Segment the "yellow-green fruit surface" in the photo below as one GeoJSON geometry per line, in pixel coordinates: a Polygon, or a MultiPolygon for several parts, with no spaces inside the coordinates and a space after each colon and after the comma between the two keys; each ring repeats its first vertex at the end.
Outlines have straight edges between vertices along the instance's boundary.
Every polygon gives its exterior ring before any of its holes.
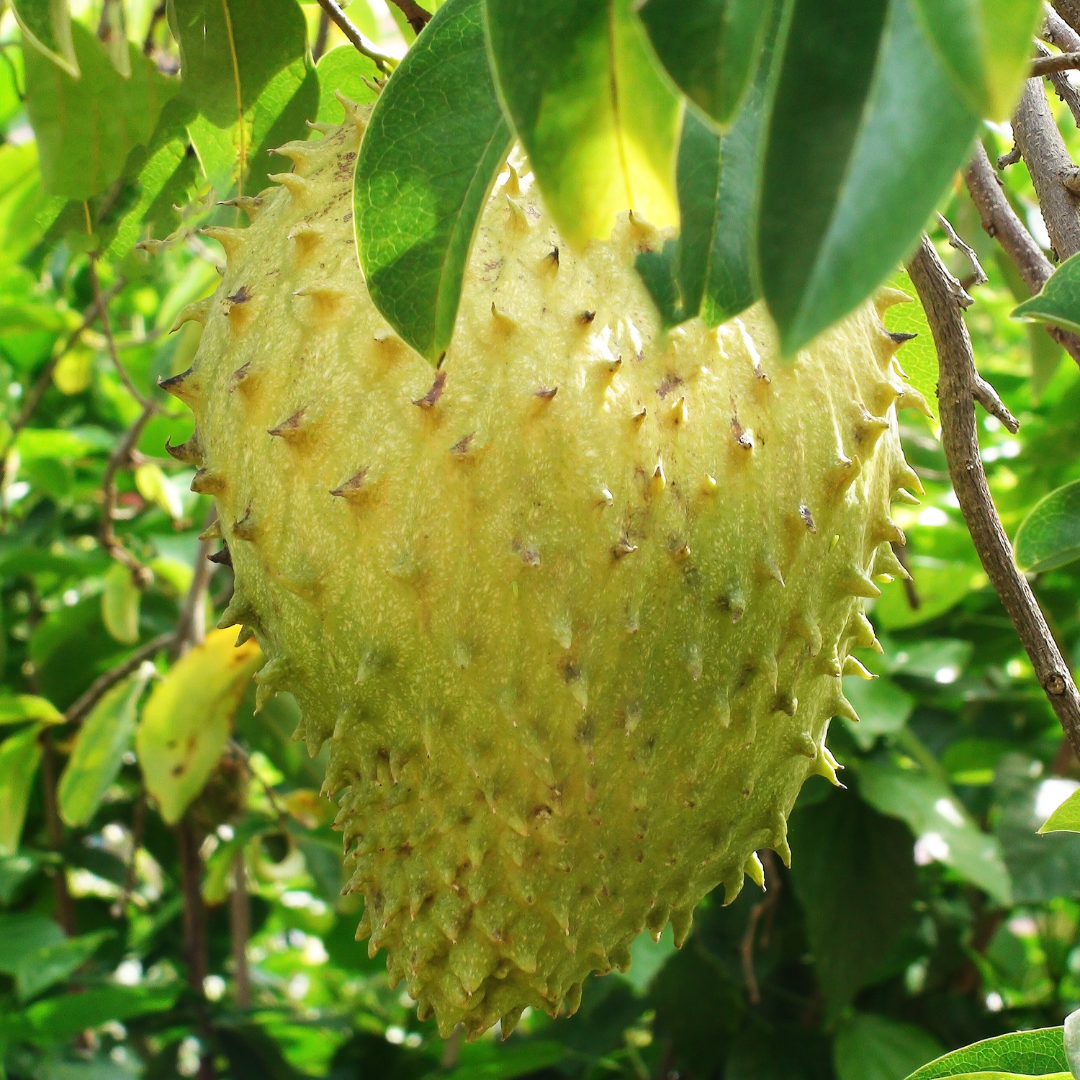
{"type": "Polygon", "coordinates": [[[698,901],[721,882],[729,899],[762,868],[754,852],[770,847],[787,859],[786,819],[804,779],[815,772],[836,779],[824,739],[830,716],[853,715],[840,690],[848,650],[874,641],[861,609],[878,575],[901,573],[889,544],[903,538],[887,513],[898,488],[919,484],[901,457],[894,411],[922,399],[905,384],[879,313],[897,294],[861,309],[787,364],[778,360],[772,327],[759,306],[716,330],[694,320],[666,335],[633,265],[637,252],[661,239],[626,215],[610,239],[575,255],[561,243],[535,189],[511,173],[489,198],[470,260],[453,343],[438,372],[394,335],[369,299],[355,254],[350,187],[364,116],[361,110],[320,141],[284,147],[296,168],[253,202],[247,230],[212,230],[229,254],[222,286],[184,314],[205,324],[193,369],[166,384],[195,410],[197,434],[175,453],[200,465],[193,489],[215,495],[237,583],[224,623],[250,627],[269,659],[258,677],[261,694],[291,691],[304,712],[300,733],[313,753],[329,739],[328,793],[338,798],[352,889],[366,899],[359,935],[387,951],[389,969],[445,1034],[459,1021],[474,1035],[501,1019],[507,1032],[525,1007],[573,1011],[586,975],[628,965],[635,936],[671,923],[681,944],[698,901]]]}

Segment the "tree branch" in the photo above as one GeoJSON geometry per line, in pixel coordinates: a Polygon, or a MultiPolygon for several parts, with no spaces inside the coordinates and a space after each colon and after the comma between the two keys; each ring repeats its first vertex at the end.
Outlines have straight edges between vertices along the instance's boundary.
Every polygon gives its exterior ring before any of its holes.
{"type": "Polygon", "coordinates": [[[413,0],[391,0],[402,12],[415,34],[419,35],[422,30],[431,19],[433,15],[413,0]]]}
{"type": "Polygon", "coordinates": [[[1041,80],[1029,79],[1026,83],[1012,121],[1013,132],[1030,174],[1056,255],[1063,261],[1080,250],[1080,215],[1077,211],[1076,197],[1063,185],[1063,178],[1075,166],[1066,149],[1051,112],[1041,80]]]}
{"type": "Polygon", "coordinates": [[[394,57],[380,51],[375,44],[366,38],[349,18],[335,0],[318,0],[321,7],[360,53],[372,60],[379,71],[388,75],[398,62],[394,57]]]}
{"type": "MultiPolygon", "coordinates": [[[[1048,76],[1059,98],[1067,105],[1076,123],[1080,125],[1080,93],[1069,80],[1065,72],[1050,72],[1048,76]]],[[[1045,37],[1053,43],[1068,42],[1068,51],[1075,53],[1080,52],[1080,35],[1075,34],[1062,20],[1051,13],[1043,29],[1045,37]]],[[[1040,59],[1053,56],[1041,43],[1035,42],[1040,59]]],[[[1067,47],[1059,44],[1063,48],[1067,47]]]]}
{"type": "MultiPolygon", "coordinates": [[[[1016,266],[1030,293],[1038,293],[1055,269],[1011,207],[983,146],[979,141],[964,176],[971,198],[979,212],[983,228],[991,238],[995,238],[1016,266]]],[[[1046,332],[1067,351],[1080,365],[1080,337],[1056,327],[1046,325],[1046,332]]]]}
{"type": "Polygon", "coordinates": [[[983,382],[976,370],[970,340],[958,301],[963,291],[941,262],[926,236],[907,268],[925,309],[940,361],[938,393],[943,446],[954,491],[983,566],[1008,613],[1033,666],[1034,672],[1074,749],[1080,752],[1080,696],[1025,577],[1017,570],[1009,542],[994,506],[981,460],[973,402],[980,398],[983,382]]]}
{"type": "Polygon", "coordinates": [[[167,633],[158,636],[138,648],[122,663],[99,676],[91,685],[64,713],[64,723],[78,724],[111,688],[139,668],[141,664],[172,643],[176,633],[167,633]]]}
{"type": "Polygon", "coordinates": [[[1075,31],[1080,34],[1080,0],[1053,0],[1053,8],[1063,21],[1075,31]]]}
{"type": "Polygon", "coordinates": [[[1046,76],[1055,73],[1059,73],[1080,68],[1080,52],[1068,52],[1064,53],[1041,55],[1033,60],[1030,70],[1030,77],[1046,76]]]}
{"type": "Polygon", "coordinates": [[[157,408],[152,402],[148,402],[116,448],[110,456],[102,482],[103,504],[99,532],[99,540],[110,556],[128,567],[140,588],[146,587],[150,580],[150,571],[120,543],[116,536],[113,516],[117,500],[116,473],[129,463],[131,454],[139,439],[145,426],[157,408]]]}

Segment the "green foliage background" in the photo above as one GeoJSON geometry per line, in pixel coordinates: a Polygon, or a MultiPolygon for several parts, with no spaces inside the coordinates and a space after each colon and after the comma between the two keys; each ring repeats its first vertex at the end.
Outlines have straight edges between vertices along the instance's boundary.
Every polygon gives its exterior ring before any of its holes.
{"type": "MultiPolygon", "coordinates": [[[[198,342],[197,325],[168,333],[180,308],[214,289],[222,252],[198,227],[239,221],[218,199],[264,187],[271,147],[308,135],[303,120],[339,121],[333,88],[370,101],[374,68],[332,33],[316,68],[307,52],[319,37],[319,8],[288,2],[240,5],[237,35],[271,33],[281,50],[244,75],[241,122],[216,110],[214,57],[185,56],[188,66],[206,65],[208,105],[175,85],[180,53],[169,26],[145,0],[126,4],[131,79],[121,79],[96,36],[102,2],[77,7],[73,48],[83,71],[101,74],[97,97],[34,51],[23,53],[10,11],[0,21],[0,440],[6,449],[0,535],[0,939],[0,1066],[25,1080],[152,1080],[172,1076],[387,1078],[647,1077],[740,1080],[899,1080],[941,1052],[1006,1031],[1055,1025],[1080,1004],[1080,835],[1035,833],[1080,775],[997,598],[984,578],[953,498],[933,426],[905,412],[904,444],[928,491],[920,506],[902,508],[915,591],[890,583],[871,614],[885,652],[861,657],[876,681],[846,680],[863,723],[834,720],[829,746],[846,768],[844,791],[812,779],[791,818],[792,870],[767,859],[767,894],[748,886],[730,908],[708,897],[683,950],[641,938],[629,973],[589,981],[577,1016],[558,1020],[528,1013],[510,1040],[442,1041],[354,936],[359,901],[341,896],[340,843],[319,793],[323,766],[290,740],[297,713],[286,695],[255,714],[252,687],[235,714],[228,750],[179,828],[167,826],[142,789],[132,741],[142,691],[168,676],[165,649],[112,699],[104,730],[120,769],[66,826],[50,817],[49,787],[75,747],[77,727],[60,717],[100,674],[175,627],[193,575],[211,500],[187,491],[194,470],[165,454],[191,432],[187,410],[155,389],[157,380],[185,369],[198,342]],[[139,582],[101,546],[102,486],[111,456],[143,411],[143,399],[156,406],[117,474],[114,531],[144,573],[139,582]],[[183,844],[197,839],[196,883],[207,909],[208,977],[192,986],[185,934],[183,844]],[[106,141],[107,155],[87,159],[85,139],[23,99],[42,79],[106,141]],[[122,378],[99,318],[78,329],[94,300],[94,275],[106,293],[122,378]],[[237,994],[237,950],[247,955],[251,1004],[237,994]],[[27,426],[10,435],[37,384],[45,390],[27,426]],[[73,898],[65,935],[63,893],[73,898]]],[[[990,277],[967,314],[980,367],[1023,423],[1018,437],[983,417],[980,432],[994,496],[1011,535],[1037,500],[1080,474],[1080,373],[1042,331],[1009,319],[1025,289],[982,231],[967,195],[957,188],[941,207],[981,257],[990,277]]],[[[1080,660],[1080,573],[1075,562],[1036,575],[1035,590],[1071,663],[1080,660]]],[[[383,50],[400,53],[411,35],[397,11],[354,0],[348,13],[383,50]]],[[[900,356],[922,386],[933,387],[935,361],[916,304],[890,312],[890,328],[923,332],[900,356]]],[[[1022,162],[1002,174],[1012,204],[1038,229],[1034,194],[1022,162]]],[[[231,594],[230,571],[218,566],[209,586],[210,626],[231,594]]],[[[215,17],[215,5],[176,0],[171,25],[215,17]]],[[[1061,109],[1060,128],[1075,157],[1080,135],[1061,109]]],[[[969,265],[938,238],[955,274],[968,276],[969,265]]],[[[985,127],[991,158],[1009,146],[985,127]]]]}

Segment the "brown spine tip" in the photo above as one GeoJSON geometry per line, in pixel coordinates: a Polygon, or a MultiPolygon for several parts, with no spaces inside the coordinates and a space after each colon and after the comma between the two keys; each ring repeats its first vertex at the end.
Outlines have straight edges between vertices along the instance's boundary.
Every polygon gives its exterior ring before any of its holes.
{"type": "Polygon", "coordinates": [[[282,438],[289,442],[295,441],[307,432],[309,424],[305,422],[305,408],[301,408],[273,428],[268,430],[269,435],[282,438]]]}
{"type": "Polygon", "coordinates": [[[364,467],[329,492],[332,496],[345,499],[351,502],[359,501],[366,496],[369,486],[367,482],[368,468],[364,467]]]}
{"type": "Polygon", "coordinates": [[[534,394],[535,397],[544,401],[550,401],[555,397],[558,391],[558,386],[550,388],[541,386],[534,394]]]}
{"type": "Polygon", "coordinates": [[[241,196],[218,202],[219,206],[234,206],[244,212],[248,218],[249,222],[253,222],[261,212],[263,205],[262,197],[241,196]]]}
{"type": "Polygon", "coordinates": [[[252,375],[252,362],[248,361],[232,372],[227,383],[227,392],[232,393],[243,385],[252,375]]]}
{"type": "Polygon", "coordinates": [[[817,530],[812,513],[808,506],[804,504],[799,506],[799,514],[801,519],[809,532],[815,534],[817,530]]]}
{"type": "Polygon", "coordinates": [[[206,468],[201,468],[196,473],[190,484],[190,490],[199,494],[211,495],[215,496],[220,495],[226,490],[227,484],[224,478],[218,474],[213,473],[206,468]]]}
{"type": "Polygon", "coordinates": [[[209,561],[219,565],[224,565],[229,567],[233,566],[231,555],[227,543],[223,543],[220,550],[208,556],[209,561]]]}
{"type": "Polygon", "coordinates": [[[306,170],[317,156],[319,152],[310,142],[298,140],[292,140],[274,149],[267,150],[269,155],[277,155],[285,157],[293,162],[294,168],[300,175],[304,175],[306,170]]]}
{"type": "Polygon", "coordinates": [[[191,407],[201,396],[193,370],[190,368],[184,372],[166,379],[159,379],[158,384],[161,389],[182,401],[191,407]]]}
{"type": "Polygon", "coordinates": [[[413,399],[412,404],[426,410],[433,408],[442,396],[446,384],[447,374],[445,370],[439,370],[436,374],[434,381],[431,387],[423,397],[417,399],[413,399]]]}
{"type": "Polygon", "coordinates": [[[633,544],[626,536],[621,536],[612,549],[612,554],[615,560],[619,560],[637,550],[637,546],[633,544]]]}
{"type": "Polygon", "coordinates": [[[464,436],[452,445],[449,451],[451,455],[459,459],[467,456],[472,450],[475,437],[475,433],[471,433],[464,436]]]}
{"type": "Polygon", "coordinates": [[[235,538],[250,542],[256,540],[261,531],[261,527],[253,516],[251,504],[246,509],[243,517],[239,521],[233,521],[232,534],[235,538]]]}
{"type": "Polygon", "coordinates": [[[186,464],[192,464],[198,466],[203,465],[203,450],[197,429],[187,441],[178,445],[171,444],[170,436],[166,438],[165,449],[171,457],[186,464]]]}
{"type": "Polygon", "coordinates": [[[584,325],[589,325],[595,320],[596,316],[595,310],[584,310],[577,317],[578,322],[584,325]]]}
{"type": "Polygon", "coordinates": [[[640,426],[647,417],[647,407],[642,407],[639,411],[633,414],[632,421],[636,426],[640,426]]]}

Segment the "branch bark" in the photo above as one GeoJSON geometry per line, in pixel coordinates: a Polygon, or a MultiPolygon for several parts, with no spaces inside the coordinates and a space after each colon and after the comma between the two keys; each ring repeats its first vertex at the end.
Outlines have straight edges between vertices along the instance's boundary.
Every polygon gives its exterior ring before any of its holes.
{"type": "MultiPolygon", "coordinates": [[[[64,827],[58,811],[57,790],[59,779],[59,770],[50,730],[46,729],[41,733],[40,740],[42,748],[42,780],[45,816],[50,849],[57,855],[62,855],[64,843],[64,827]]],[[[67,886],[66,863],[62,860],[54,869],[52,879],[53,884],[56,919],[66,936],[70,937],[78,933],[74,903],[67,886]]]]}
{"type": "Polygon", "coordinates": [[[1030,71],[1031,77],[1046,76],[1055,73],[1060,73],[1080,68],[1080,52],[1067,52],[1056,54],[1050,54],[1033,59],[1030,71]]]}
{"type": "Polygon", "coordinates": [[[413,0],[391,0],[402,12],[415,34],[419,35],[422,30],[431,19],[433,15],[413,0]]]}
{"type": "Polygon", "coordinates": [[[1053,7],[1057,14],[1076,32],[1080,34],[1080,0],[1053,0],[1053,7]]]}
{"type": "MultiPolygon", "coordinates": [[[[1029,291],[1034,294],[1039,291],[1053,272],[1054,267],[1011,207],[985,150],[980,141],[964,174],[966,184],[973,201],[980,214],[982,226],[989,236],[996,239],[1017,268],[1029,291]]],[[[1046,331],[1080,364],[1080,337],[1048,325],[1046,331]]]]}
{"type": "Polygon", "coordinates": [[[983,468],[977,436],[974,402],[985,396],[985,383],[977,372],[961,305],[966,295],[942,263],[926,236],[907,267],[927,315],[940,361],[938,393],[943,446],[954,491],[983,566],[1008,613],[1033,666],[1036,676],[1074,749],[1080,754],[1080,696],[1025,577],[1016,568],[1009,542],[995,508],[983,468]]]}
{"type": "Polygon", "coordinates": [[[379,71],[384,74],[389,74],[398,62],[395,58],[379,50],[375,44],[366,38],[345,13],[335,0],[318,0],[321,7],[360,53],[372,60],[379,71]]]}

